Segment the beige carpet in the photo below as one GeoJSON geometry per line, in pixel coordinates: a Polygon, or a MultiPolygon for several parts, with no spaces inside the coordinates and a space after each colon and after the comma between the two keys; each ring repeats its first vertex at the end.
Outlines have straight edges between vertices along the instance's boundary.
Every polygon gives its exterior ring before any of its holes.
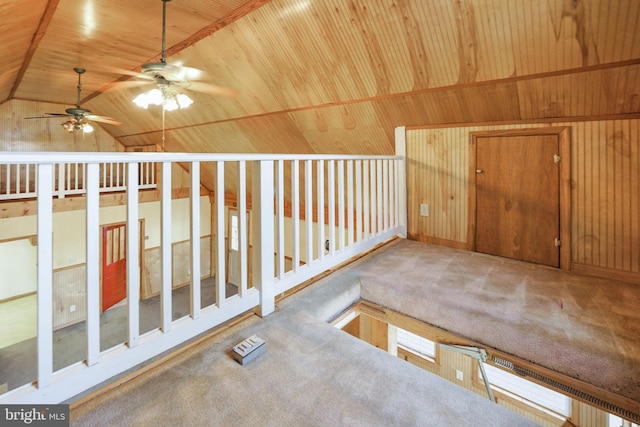
{"type": "Polygon", "coordinates": [[[72,411],[71,426],[388,426],[531,426],[535,424],[477,395],[416,367],[330,326],[327,322],[359,299],[360,285],[350,275],[332,275],[280,303],[274,313],[261,320],[255,316],[206,341],[156,370],[72,411]],[[266,354],[246,366],[240,365],[231,358],[231,346],[254,333],[267,341],[266,354]]]}
{"type": "Polygon", "coordinates": [[[362,288],[362,298],[478,342],[631,399],[640,403],[640,286],[609,279],[582,276],[547,267],[473,252],[457,250],[400,239],[338,274],[359,278],[362,288]]]}

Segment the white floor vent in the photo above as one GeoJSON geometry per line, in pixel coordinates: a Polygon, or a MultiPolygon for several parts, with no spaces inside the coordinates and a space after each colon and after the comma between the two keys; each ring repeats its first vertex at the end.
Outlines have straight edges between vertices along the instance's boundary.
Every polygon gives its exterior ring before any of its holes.
{"type": "Polygon", "coordinates": [[[492,355],[491,361],[513,372],[518,375],[531,378],[569,396],[578,398],[604,410],[637,424],[640,424],[640,413],[635,413],[631,411],[613,404],[602,399],[562,383],[556,380],[531,371],[514,363],[492,355]]]}

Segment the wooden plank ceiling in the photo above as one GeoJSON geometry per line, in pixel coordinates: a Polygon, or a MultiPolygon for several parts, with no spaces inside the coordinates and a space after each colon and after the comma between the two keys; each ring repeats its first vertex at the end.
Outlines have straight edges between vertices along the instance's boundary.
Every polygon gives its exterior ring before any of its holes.
{"type": "MultiPolygon", "coordinates": [[[[356,0],[175,0],[167,3],[167,63],[180,63],[206,71],[211,83],[239,90],[235,99],[186,90],[195,102],[189,109],[165,113],[166,151],[209,152],[350,153],[392,154],[394,126],[585,117],[640,113],[640,3],[636,0],[521,0],[412,0],[378,1],[356,0]]],[[[142,64],[160,59],[162,0],[0,0],[0,34],[4,43],[0,55],[0,103],[32,101],[30,115],[45,114],[44,105],[57,104],[60,112],[76,103],[76,67],[83,67],[83,108],[123,121],[121,126],[100,125],[125,147],[161,144],[163,123],[159,108],[139,109],[130,100],[154,85],[132,86],[129,71],[139,71],[142,64]]],[[[48,131],[48,120],[27,122],[48,131]]],[[[19,116],[11,126],[22,126],[19,116]]]]}

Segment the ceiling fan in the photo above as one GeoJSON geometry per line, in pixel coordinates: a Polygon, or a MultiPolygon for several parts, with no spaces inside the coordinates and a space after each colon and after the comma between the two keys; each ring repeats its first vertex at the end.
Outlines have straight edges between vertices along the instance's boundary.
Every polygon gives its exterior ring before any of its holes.
{"type": "Polygon", "coordinates": [[[95,121],[115,125],[119,125],[122,123],[112,118],[91,114],[90,110],[81,107],[81,75],[85,73],[85,69],[76,67],[74,70],[78,75],[77,96],[77,100],[75,108],[69,108],[65,110],[65,113],[43,113],[46,115],[33,117],[27,117],[24,119],[52,118],[61,117],[69,117],[68,121],[62,123],[63,128],[69,132],[77,131],[81,130],[86,133],[92,132],[93,128],[88,121],[95,121]]]}
{"type": "Polygon", "coordinates": [[[187,107],[193,102],[181,89],[187,89],[210,94],[234,97],[238,95],[238,90],[199,81],[198,80],[207,73],[194,68],[166,63],[166,5],[170,0],[161,0],[163,4],[162,27],[162,45],[160,62],[152,62],[144,64],[141,68],[142,74],[136,73],[127,73],[146,80],[155,82],[156,88],[140,95],[132,101],[137,105],[146,109],[150,104],[162,105],[164,110],[168,111],[187,107]]]}

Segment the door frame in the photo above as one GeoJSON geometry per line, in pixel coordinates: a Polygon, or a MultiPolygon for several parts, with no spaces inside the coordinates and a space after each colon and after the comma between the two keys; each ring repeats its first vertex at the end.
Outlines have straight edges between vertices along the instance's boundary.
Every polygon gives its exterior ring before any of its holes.
{"type": "MultiPolygon", "coordinates": [[[[231,255],[232,251],[231,246],[232,217],[234,214],[238,216],[238,220],[240,219],[239,208],[235,206],[230,206],[226,208],[226,231],[227,235],[225,243],[226,254],[225,261],[225,274],[226,272],[225,282],[230,284],[231,266],[231,255]]],[[[247,262],[247,288],[251,288],[252,276],[251,258],[252,254],[251,235],[251,210],[246,208],[246,226],[247,262]]],[[[240,266],[240,275],[242,275],[242,269],[240,266]]],[[[240,282],[234,285],[240,286],[240,282]]],[[[241,246],[239,249],[242,250],[241,246]]]]}
{"type": "Polygon", "coordinates": [[[470,132],[469,151],[468,187],[468,223],[467,240],[472,251],[476,251],[475,233],[476,229],[476,173],[477,165],[476,153],[477,139],[482,137],[521,136],[557,136],[558,138],[560,160],[559,165],[559,238],[561,242],[560,249],[560,269],[571,270],[571,186],[570,165],[571,161],[570,154],[570,127],[566,126],[552,127],[479,131],[470,132]]]}
{"type": "MultiPolygon", "coordinates": [[[[145,267],[145,258],[144,254],[145,248],[145,218],[139,218],[138,223],[139,237],[138,241],[139,251],[139,259],[140,275],[139,279],[140,289],[139,299],[143,301],[143,281],[145,277],[144,271],[145,267]]],[[[103,227],[106,227],[115,225],[126,224],[126,221],[119,221],[103,224],[99,224],[99,245],[100,249],[99,258],[99,269],[100,301],[100,313],[103,313],[102,309],[103,275],[103,253],[102,249],[103,245],[103,227]]],[[[128,239],[129,234],[127,231],[126,239],[128,239]]],[[[128,252],[126,257],[128,260],[128,252]]],[[[127,290],[128,288],[128,282],[127,284],[127,290]]]]}

